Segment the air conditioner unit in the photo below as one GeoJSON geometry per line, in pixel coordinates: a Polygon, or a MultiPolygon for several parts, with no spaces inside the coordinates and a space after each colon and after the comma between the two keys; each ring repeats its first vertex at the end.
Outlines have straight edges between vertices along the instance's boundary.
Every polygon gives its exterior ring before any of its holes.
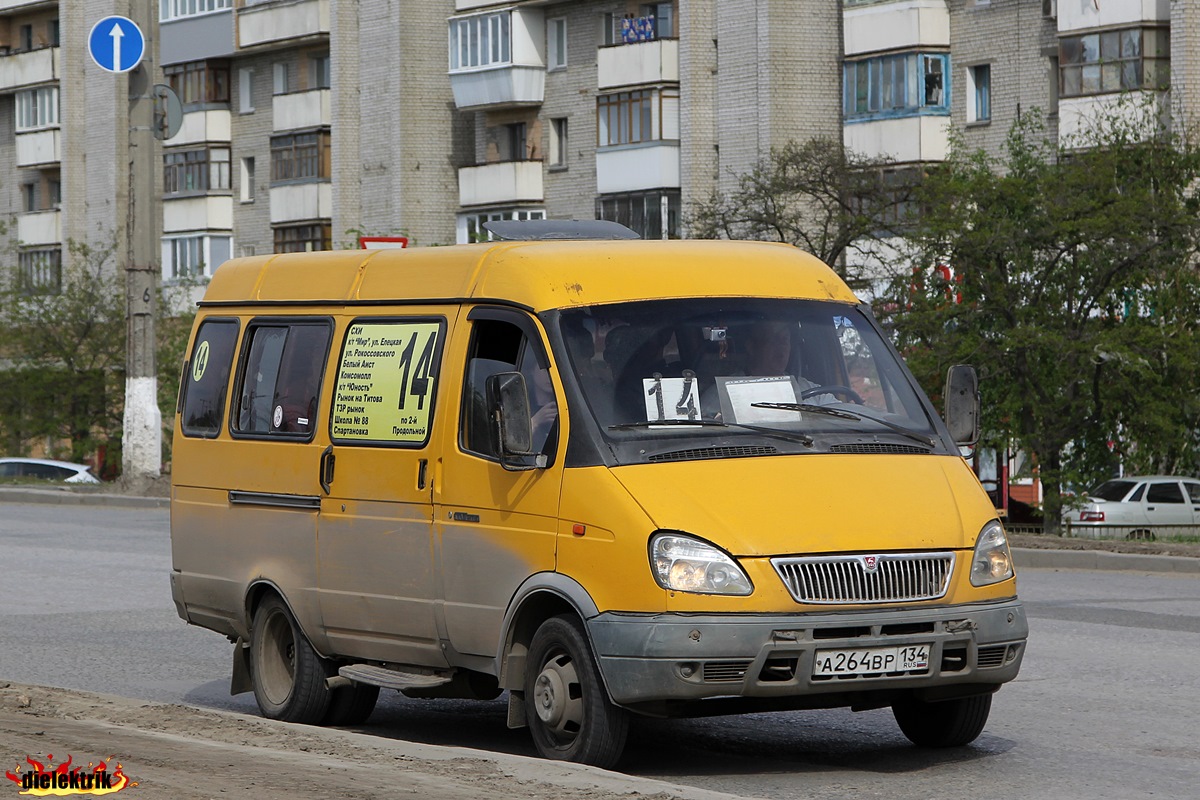
{"type": "Polygon", "coordinates": [[[1042,5],[1042,14],[1044,18],[1051,19],[1057,19],[1057,0],[1043,0],[1042,5]]]}

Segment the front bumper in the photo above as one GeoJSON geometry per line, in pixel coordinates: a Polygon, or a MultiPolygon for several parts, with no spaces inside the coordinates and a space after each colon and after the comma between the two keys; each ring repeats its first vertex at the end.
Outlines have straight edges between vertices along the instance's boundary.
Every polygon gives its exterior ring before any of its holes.
{"type": "Polygon", "coordinates": [[[1029,626],[1020,600],[1013,600],[933,608],[787,615],[645,614],[603,613],[586,622],[603,678],[614,703],[628,705],[734,697],[786,700],[812,696],[812,705],[855,705],[852,696],[865,692],[879,696],[890,690],[924,690],[926,697],[953,696],[953,687],[985,692],[1017,677],[1029,626]],[[816,651],[918,645],[930,646],[929,668],[920,673],[827,677],[813,676],[816,651]]]}

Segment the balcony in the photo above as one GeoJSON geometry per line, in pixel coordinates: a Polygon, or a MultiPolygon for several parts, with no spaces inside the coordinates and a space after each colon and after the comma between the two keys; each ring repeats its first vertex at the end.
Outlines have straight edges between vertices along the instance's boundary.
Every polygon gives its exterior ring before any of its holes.
{"type": "Polygon", "coordinates": [[[176,135],[165,142],[167,146],[174,146],[212,142],[231,142],[231,111],[224,109],[208,109],[210,110],[184,112],[182,125],[176,135]]]}
{"type": "Polygon", "coordinates": [[[459,204],[464,207],[525,202],[542,202],[544,198],[543,179],[543,165],[541,161],[507,161],[461,168],[459,170],[459,204]]]}
{"type": "Polygon", "coordinates": [[[326,126],[331,126],[331,92],[328,88],[273,96],[273,122],[275,131],[284,131],[326,126]]]}
{"type": "Polygon", "coordinates": [[[679,42],[674,39],[661,39],[642,42],[601,47],[597,52],[598,88],[604,90],[620,87],[679,82],[679,42]]]}
{"type": "Polygon", "coordinates": [[[174,198],[168,195],[163,198],[163,234],[194,231],[199,229],[222,230],[231,230],[233,226],[233,202],[231,196],[197,196],[174,198]]]}
{"type": "Polygon", "coordinates": [[[331,184],[326,181],[282,185],[270,187],[270,220],[272,224],[332,217],[332,195],[331,184]]]}
{"type": "Polygon", "coordinates": [[[680,151],[678,141],[663,140],[631,145],[623,145],[598,149],[596,153],[597,193],[604,194],[638,191],[651,189],[680,187],[680,151]]]}
{"type": "Polygon", "coordinates": [[[43,211],[17,214],[17,240],[22,245],[42,245],[61,244],[62,240],[61,229],[61,212],[57,210],[43,211]]]}
{"type": "Polygon", "coordinates": [[[843,129],[844,143],[847,149],[871,158],[889,158],[898,162],[936,162],[945,160],[949,147],[950,118],[946,116],[921,115],[844,124],[843,129]]]}
{"type": "Polygon", "coordinates": [[[450,60],[449,77],[456,105],[460,109],[495,108],[542,104],[544,96],[545,68],[545,30],[543,14],[541,8],[519,7],[490,13],[467,15],[450,19],[450,60]]]}
{"type": "Polygon", "coordinates": [[[843,12],[845,55],[849,57],[865,53],[933,46],[948,47],[950,43],[950,18],[946,0],[903,0],[899,2],[872,4],[848,8],[843,12]]]}
{"type": "Polygon", "coordinates": [[[43,0],[0,0],[0,14],[6,14],[11,12],[34,7],[44,5],[43,0]]]}
{"type": "Polygon", "coordinates": [[[1069,147],[1078,145],[1080,135],[1093,128],[1098,120],[1123,120],[1123,129],[1128,129],[1131,133],[1141,129],[1143,140],[1151,138],[1156,132],[1143,109],[1151,103],[1157,109],[1158,121],[1164,125],[1169,124],[1169,93],[1149,90],[1139,90],[1126,92],[1060,99],[1058,108],[1059,116],[1058,132],[1060,144],[1069,147]]]}
{"type": "Polygon", "coordinates": [[[302,0],[298,3],[287,0],[261,0],[252,5],[245,4],[236,9],[234,28],[237,34],[237,47],[243,49],[330,34],[330,0],[302,0]]]}
{"type": "Polygon", "coordinates": [[[28,167],[61,162],[61,135],[59,129],[54,128],[25,133],[16,133],[16,166],[21,167],[28,167]]]}
{"type": "Polygon", "coordinates": [[[1171,19],[1171,0],[1143,0],[1143,2],[1125,3],[1060,3],[1057,12],[1057,30],[1060,35],[1073,33],[1088,32],[1095,29],[1136,26],[1145,23],[1168,23],[1171,19]]]}
{"type": "Polygon", "coordinates": [[[59,69],[60,47],[46,47],[34,50],[0,55],[0,91],[4,91],[43,84],[59,80],[59,69]]]}

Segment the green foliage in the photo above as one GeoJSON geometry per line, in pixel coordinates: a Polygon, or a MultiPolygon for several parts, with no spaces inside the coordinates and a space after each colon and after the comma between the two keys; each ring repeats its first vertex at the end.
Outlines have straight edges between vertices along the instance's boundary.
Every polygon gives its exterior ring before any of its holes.
{"type": "Polygon", "coordinates": [[[821,258],[853,283],[864,277],[851,267],[847,275],[847,253],[858,255],[850,261],[859,265],[878,257],[877,246],[883,237],[892,235],[891,228],[907,222],[906,214],[915,177],[892,169],[893,164],[885,159],[871,159],[846,151],[838,139],[816,138],[800,143],[792,142],[773,150],[748,173],[738,177],[736,188],[728,195],[717,193],[691,207],[686,223],[692,237],[766,240],[790,243],[821,258]]]}
{"type": "Polygon", "coordinates": [[[924,214],[909,238],[911,264],[952,266],[957,278],[950,286],[926,269],[896,276],[885,312],[911,367],[926,387],[937,387],[951,363],[974,363],[980,368],[985,427],[994,443],[1014,442],[1036,456],[1045,488],[1047,528],[1058,527],[1060,484],[1088,485],[1111,474],[1118,457],[1129,471],[1195,471],[1200,407],[1195,391],[1200,375],[1200,286],[1195,265],[1200,233],[1195,185],[1200,175],[1200,152],[1190,140],[1159,127],[1154,109],[1125,107],[1097,121],[1069,147],[1048,145],[1038,115],[1026,115],[1010,132],[1004,153],[996,159],[956,143],[948,160],[923,183],[917,196],[924,214]]]}

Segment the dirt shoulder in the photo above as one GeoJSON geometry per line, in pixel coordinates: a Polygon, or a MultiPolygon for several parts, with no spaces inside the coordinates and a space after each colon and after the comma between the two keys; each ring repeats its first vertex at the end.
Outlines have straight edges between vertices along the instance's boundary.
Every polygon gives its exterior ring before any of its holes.
{"type": "Polygon", "coordinates": [[[1087,550],[1129,554],[1191,557],[1200,559],[1200,543],[1157,541],[1096,540],[1055,536],[1010,533],[1008,536],[1011,547],[1017,548],[1047,550],[1087,550]]]}
{"type": "MultiPolygon", "coordinates": [[[[109,758],[110,776],[119,763],[131,783],[126,797],[180,800],[254,796],[255,800],[297,800],[338,797],[368,800],[412,796],[432,800],[487,797],[491,800],[673,800],[732,800],[730,795],[612,773],[590,767],[447,747],[416,744],[346,731],[280,723],[251,716],[78,692],[0,682],[0,765],[8,772],[30,769],[25,757],[59,766],[70,756],[77,767],[109,758]]],[[[20,788],[0,775],[0,787],[20,788]]]]}

